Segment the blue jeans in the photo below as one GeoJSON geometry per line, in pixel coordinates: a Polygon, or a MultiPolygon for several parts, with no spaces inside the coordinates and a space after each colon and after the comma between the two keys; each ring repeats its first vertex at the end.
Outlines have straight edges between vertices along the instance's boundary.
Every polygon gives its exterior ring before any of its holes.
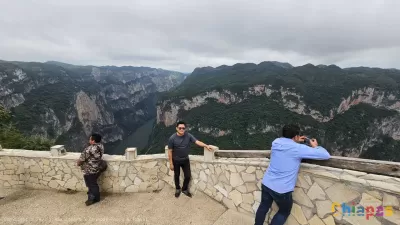
{"type": "Polygon", "coordinates": [[[267,214],[274,200],[279,208],[278,212],[274,216],[271,222],[271,225],[283,225],[286,221],[291,211],[293,203],[292,192],[289,192],[281,194],[274,191],[262,184],[262,191],[261,202],[259,207],[256,213],[255,221],[255,225],[263,225],[267,214]]]}

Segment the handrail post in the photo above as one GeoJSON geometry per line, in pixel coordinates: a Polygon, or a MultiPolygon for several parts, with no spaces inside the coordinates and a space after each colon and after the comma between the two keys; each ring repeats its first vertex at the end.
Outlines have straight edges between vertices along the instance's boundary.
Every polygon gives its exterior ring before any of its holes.
{"type": "Polygon", "coordinates": [[[50,152],[51,156],[61,156],[66,154],[66,150],[64,146],[65,145],[54,145],[56,146],[52,146],[50,149],[50,152]]]}
{"type": "Polygon", "coordinates": [[[166,145],[165,148],[165,155],[168,160],[168,145],[166,145]]]}
{"type": "Polygon", "coordinates": [[[125,151],[125,156],[127,160],[133,160],[137,158],[137,148],[133,147],[134,148],[127,148],[125,151]]]}
{"type": "Polygon", "coordinates": [[[205,147],[204,150],[204,161],[206,162],[210,162],[214,161],[215,157],[215,151],[217,151],[220,149],[217,146],[209,145],[212,149],[211,151],[206,149],[205,147]]]}

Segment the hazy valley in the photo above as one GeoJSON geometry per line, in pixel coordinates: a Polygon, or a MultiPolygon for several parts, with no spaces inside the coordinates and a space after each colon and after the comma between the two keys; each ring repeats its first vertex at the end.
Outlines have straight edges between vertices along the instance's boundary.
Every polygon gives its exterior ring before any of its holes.
{"type": "MultiPolygon", "coordinates": [[[[10,113],[17,128],[27,135],[38,135],[55,140],[56,144],[64,144],[69,151],[80,151],[91,131],[103,134],[108,154],[122,154],[126,147],[139,147],[141,154],[162,152],[168,138],[174,131],[174,125],[177,120],[185,120],[189,125],[189,131],[204,142],[218,146],[222,149],[269,149],[272,140],[280,135],[280,128],[287,123],[299,123],[307,135],[315,137],[334,155],[400,161],[398,150],[400,146],[400,71],[395,69],[385,69],[361,67],[343,69],[333,65],[328,66],[307,64],[302,66],[295,67],[287,63],[273,62],[238,64],[228,66],[197,68],[189,75],[177,72],[144,67],[78,66],[56,62],[38,63],[12,62],[0,61],[0,102],[10,113]]],[[[194,153],[202,153],[201,149],[193,147],[194,153]]]]}

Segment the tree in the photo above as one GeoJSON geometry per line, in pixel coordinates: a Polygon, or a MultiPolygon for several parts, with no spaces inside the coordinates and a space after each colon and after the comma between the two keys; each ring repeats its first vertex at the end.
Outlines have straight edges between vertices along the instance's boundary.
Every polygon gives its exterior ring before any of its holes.
{"type": "Polygon", "coordinates": [[[0,144],[5,148],[19,149],[36,150],[48,150],[54,144],[54,140],[49,140],[43,137],[37,136],[25,136],[17,129],[15,127],[11,122],[11,116],[4,107],[0,105],[0,144]]]}
{"type": "Polygon", "coordinates": [[[7,122],[9,121],[11,117],[10,115],[2,105],[0,105],[0,126],[4,125],[2,124],[7,122]]]}

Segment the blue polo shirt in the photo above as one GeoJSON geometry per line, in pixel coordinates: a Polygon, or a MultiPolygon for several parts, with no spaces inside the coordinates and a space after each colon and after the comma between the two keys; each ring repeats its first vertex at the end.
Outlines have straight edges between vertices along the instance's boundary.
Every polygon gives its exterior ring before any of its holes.
{"type": "Polygon", "coordinates": [[[275,139],[272,143],[271,153],[269,166],[266,171],[262,181],[262,184],[274,191],[280,193],[286,193],[294,190],[302,158],[303,159],[307,159],[326,160],[330,158],[330,154],[328,152],[325,148],[319,146],[315,148],[310,147],[306,145],[297,143],[291,139],[282,137],[275,139]]]}

